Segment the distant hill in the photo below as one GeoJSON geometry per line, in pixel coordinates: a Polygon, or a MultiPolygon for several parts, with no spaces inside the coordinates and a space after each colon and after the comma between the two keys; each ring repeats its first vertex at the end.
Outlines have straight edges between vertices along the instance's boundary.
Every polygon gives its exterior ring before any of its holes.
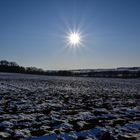
{"type": "Polygon", "coordinates": [[[140,67],[122,67],[114,69],[84,69],[70,70],[46,71],[42,69],[34,67],[26,67],[20,66],[15,62],[10,62],[6,60],[1,60],[0,63],[0,72],[7,72],[18,73],[35,74],[43,75],[58,76],[74,76],[91,77],[99,77],[116,78],[139,78],[140,76],[140,67]]]}

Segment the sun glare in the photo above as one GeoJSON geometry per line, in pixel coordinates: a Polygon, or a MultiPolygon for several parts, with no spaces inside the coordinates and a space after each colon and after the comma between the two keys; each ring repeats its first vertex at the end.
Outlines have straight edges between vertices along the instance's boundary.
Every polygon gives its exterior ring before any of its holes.
{"type": "Polygon", "coordinates": [[[74,45],[78,45],[80,42],[80,35],[77,33],[71,33],[69,36],[69,40],[70,44],[74,45]]]}
{"type": "Polygon", "coordinates": [[[85,36],[83,36],[83,32],[79,29],[73,29],[73,30],[69,28],[68,27],[68,31],[65,35],[65,37],[66,47],[67,47],[74,50],[78,49],[84,46],[85,36]]]}

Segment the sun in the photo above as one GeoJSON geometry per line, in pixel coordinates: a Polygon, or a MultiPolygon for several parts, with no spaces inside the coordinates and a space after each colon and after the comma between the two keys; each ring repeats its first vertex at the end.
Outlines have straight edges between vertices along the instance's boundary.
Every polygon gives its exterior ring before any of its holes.
{"type": "Polygon", "coordinates": [[[69,39],[69,43],[72,45],[76,46],[76,45],[80,44],[81,41],[81,37],[79,33],[73,32],[74,33],[70,33],[68,39],[69,39]]]}
{"type": "Polygon", "coordinates": [[[74,50],[74,51],[79,49],[85,46],[84,42],[85,44],[85,36],[83,31],[78,28],[76,29],[75,27],[74,29],[68,28],[67,33],[66,31],[63,37],[64,38],[66,39],[64,40],[66,44],[65,47],[70,49],[74,50]]]}

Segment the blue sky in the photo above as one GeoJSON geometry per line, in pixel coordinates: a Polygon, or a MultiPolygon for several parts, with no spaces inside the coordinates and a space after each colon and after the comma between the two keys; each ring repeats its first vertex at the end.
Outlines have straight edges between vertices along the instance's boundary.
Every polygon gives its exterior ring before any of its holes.
{"type": "Polygon", "coordinates": [[[126,66],[140,66],[140,0],[0,0],[0,59],[5,59],[11,61],[15,61],[19,64],[25,66],[34,66],[42,68],[48,70],[54,69],[58,69],[101,68],[110,68],[126,66]],[[70,47],[66,47],[66,37],[70,30],[79,30],[83,37],[84,35],[83,42],[84,42],[82,46],[77,48],[74,50],[70,47]]]}

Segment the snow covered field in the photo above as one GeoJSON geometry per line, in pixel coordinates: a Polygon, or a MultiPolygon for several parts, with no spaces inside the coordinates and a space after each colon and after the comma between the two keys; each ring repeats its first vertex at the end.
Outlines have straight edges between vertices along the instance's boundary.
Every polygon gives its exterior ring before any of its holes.
{"type": "Polygon", "coordinates": [[[47,140],[135,140],[139,140],[140,136],[140,79],[117,79],[95,78],[61,77],[41,76],[37,76],[21,74],[0,73],[0,139],[10,139],[14,140],[16,139],[47,140]]]}

